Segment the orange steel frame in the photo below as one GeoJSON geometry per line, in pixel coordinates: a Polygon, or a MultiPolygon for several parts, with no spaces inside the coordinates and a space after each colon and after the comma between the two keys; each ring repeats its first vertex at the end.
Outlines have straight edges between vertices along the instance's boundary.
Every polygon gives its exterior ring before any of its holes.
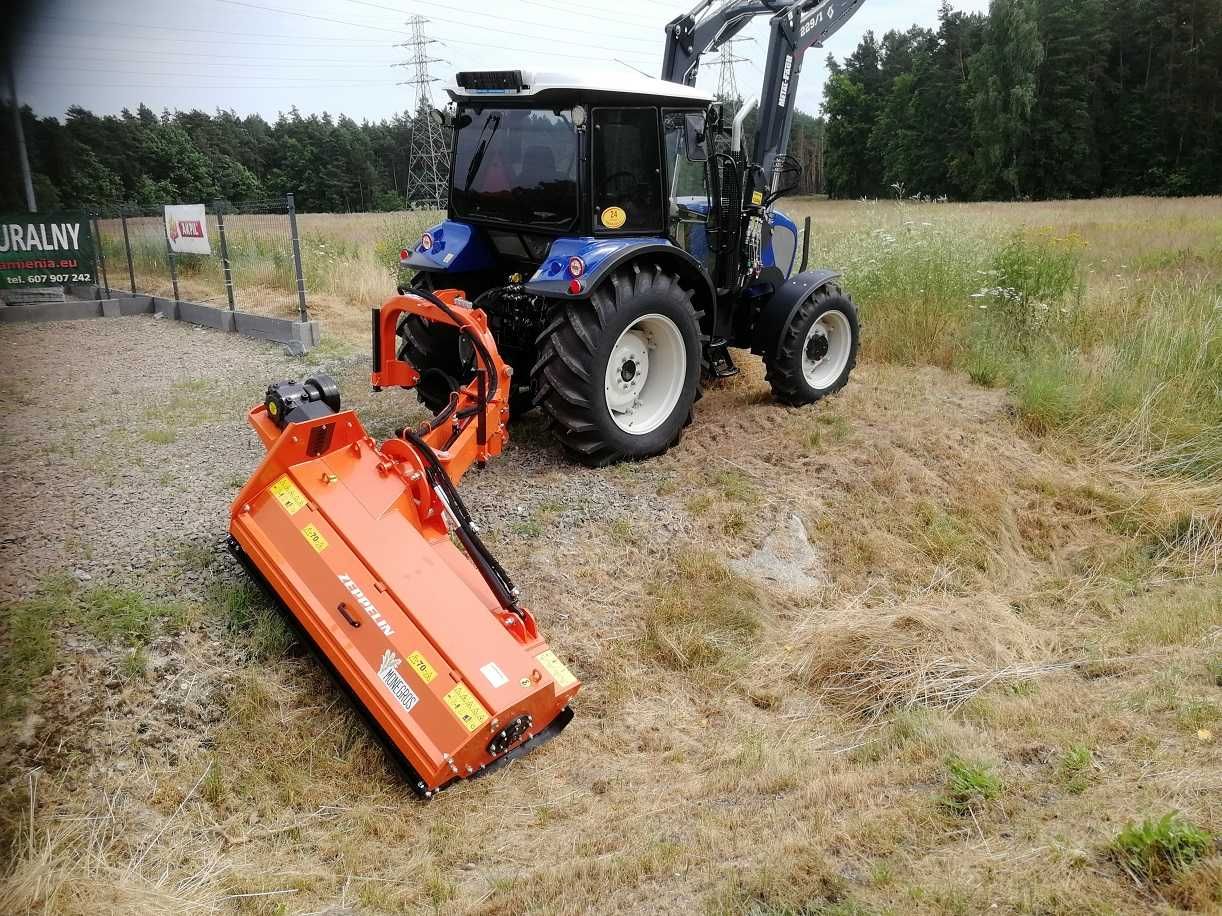
{"type": "Polygon", "coordinates": [[[233,503],[230,532],[241,554],[263,575],[416,778],[415,789],[426,797],[455,778],[474,775],[525,748],[525,742],[568,723],[570,701],[581,686],[539,635],[534,616],[514,598],[503,601],[470,556],[450,539],[458,519],[444,486],[436,485],[437,464],[455,484],[470,466],[500,453],[506,441],[511,370],[499,357],[483,313],[464,304],[456,290],[437,294],[446,308],[411,294],[389,299],[375,315],[380,348],[374,385],[415,385],[419,374],[393,352],[398,322],[405,313],[456,326],[476,345],[477,377],[452,396],[449,405],[420,430],[376,444],[351,409],[279,428],[262,404],[249,412],[249,420],[267,448],[266,458],[233,503]],[[528,722],[521,744],[495,751],[489,745],[512,723],[528,722]],[[435,454],[436,465],[411,441],[413,435],[435,454]],[[393,676],[382,676],[390,659],[397,660],[393,676]],[[415,702],[406,708],[402,698],[409,693],[415,702]],[[408,689],[388,689],[388,679],[408,689]]]}

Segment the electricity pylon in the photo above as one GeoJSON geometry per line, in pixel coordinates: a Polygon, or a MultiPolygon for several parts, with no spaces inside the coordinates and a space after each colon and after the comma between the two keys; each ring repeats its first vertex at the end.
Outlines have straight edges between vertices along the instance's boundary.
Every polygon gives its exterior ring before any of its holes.
{"type": "Polygon", "coordinates": [[[430,76],[429,66],[443,59],[428,57],[428,45],[436,42],[425,35],[424,26],[428,21],[424,16],[414,15],[408,21],[413,37],[399,45],[412,51],[411,59],[398,65],[411,68],[414,74],[412,79],[399,83],[416,87],[415,110],[412,125],[408,158],[408,170],[405,195],[409,206],[416,205],[439,210],[446,205],[448,193],[448,168],[449,146],[444,127],[431,116],[433,106],[430,86],[437,79],[430,76]]]}

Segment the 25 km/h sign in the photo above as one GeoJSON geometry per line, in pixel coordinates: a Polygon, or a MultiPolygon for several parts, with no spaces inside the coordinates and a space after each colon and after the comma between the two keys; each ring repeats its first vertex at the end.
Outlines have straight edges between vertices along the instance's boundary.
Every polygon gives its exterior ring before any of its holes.
{"type": "Polygon", "coordinates": [[[49,212],[36,214],[0,214],[0,289],[71,284],[90,284],[94,282],[94,245],[87,216],[79,212],[49,212]]]}

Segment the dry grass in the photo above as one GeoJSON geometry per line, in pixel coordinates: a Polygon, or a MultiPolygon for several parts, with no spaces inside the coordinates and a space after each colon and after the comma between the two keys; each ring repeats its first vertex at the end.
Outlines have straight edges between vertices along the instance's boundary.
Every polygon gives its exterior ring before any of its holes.
{"type": "MultiPolygon", "coordinates": [[[[0,890],[0,912],[447,913],[688,912],[782,914],[1043,914],[1217,912],[1222,900],[1218,854],[1199,842],[1155,883],[1137,883],[1112,851],[1126,824],[1158,823],[1170,811],[1213,836],[1222,828],[1222,595],[1218,480],[1182,477],[1147,444],[1125,446],[1107,429],[1055,424],[1035,433],[1015,386],[983,387],[955,368],[970,339],[918,285],[872,303],[868,360],[838,398],[804,412],[771,404],[759,365],[744,356],[742,376],[709,389],[681,446],[653,462],[595,472],[560,464],[531,417],[518,427],[509,457],[463,483],[549,638],[586,683],[569,732],[499,775],[458,786],[426,806],[414,801],[330,685],[220,568],[202,623],[191,624],[178,651],[209,687],[219,714],[167,743],[143,744],[136,724],[101,713],[57,726],[64,685],[105,695],[111,674],[74,682],[66,664],[33,684],[36,750],[12,761],[0,806],[14,853],[0,890]],[[797,512],[832,582],[809,593],[782,592],[735,571],[773,528],[797,512]],[[900,333],[948,335],[908,367],[900,333]],[[91,749],[96,738],[131,734],[112,760],[91,749]]],[[[1076,231],[1121,279],[1087,283],[1090,308],[1129,314],[1120,287],[1150,276],[1162,282],[1208,283],[1219,227],[1216,201],[1134,201],[991,206],[817,204],[820,238],[846,247],[890,220],[948,220],[969,250],[1016,229],[1076,231]]],[[[353,353],[363,344],[365,304],[337,267],[335,310],[353,353]]],[[[310,218],[309,232],[339,225],[364,248],[378,239],[381,216],[310,218]]],[[[160,708],[160,681],[125,680],[121,689],[139,715],[160,708]]],[[[403,402],[355,400],[388,429],[403,402]]],[[[87,640],[71,652],[124,655],[87,640]]],[[[28,670],[46,670],[35,651],[28,670]]]]}

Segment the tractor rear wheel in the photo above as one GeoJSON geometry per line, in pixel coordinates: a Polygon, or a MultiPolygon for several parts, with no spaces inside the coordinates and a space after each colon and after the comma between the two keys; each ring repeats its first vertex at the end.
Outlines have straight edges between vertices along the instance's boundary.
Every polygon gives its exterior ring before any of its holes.
{"type": "Polygon", "coordinates": [[[855,365],[859,344],[859,322],[854,304],[838,287],[826,284],[799,306],[787,325],[781,329],[780,340],[766,347],[764,354],[767,377],[777,401],[794,406],[811,404],[845,387],[855,365]]]}
{"type": "MultiPolygon", "coordinates": [[[[415,389],[418,401],[435,415],[449,402],[450,393],[470,379],[473,371],[470,362],[464,367],[459,347],[458,332],[454,326],[432,323],[414,314],[403,314],[396,331],[399,339],[398,358],[409,362],[421,375],[415,389]]],[[[412,288],[432,292],[435,287],[428,273],[418,273],[411,281],[412,288]]]]}
{"type": "Polygon", "coordinates": [[[544,409],[556,439],[582,462],[594,466],[658,455],[677,443],[690,419],[700,383],[701,355],[700,315],[692,305],[693,292],[683,288],[676,276],[655,265],[637,263],[617,271],[585,300],[559,303],[538,341],[539,359],[531,373],[536,392],[535,403],[544,409]]]}

